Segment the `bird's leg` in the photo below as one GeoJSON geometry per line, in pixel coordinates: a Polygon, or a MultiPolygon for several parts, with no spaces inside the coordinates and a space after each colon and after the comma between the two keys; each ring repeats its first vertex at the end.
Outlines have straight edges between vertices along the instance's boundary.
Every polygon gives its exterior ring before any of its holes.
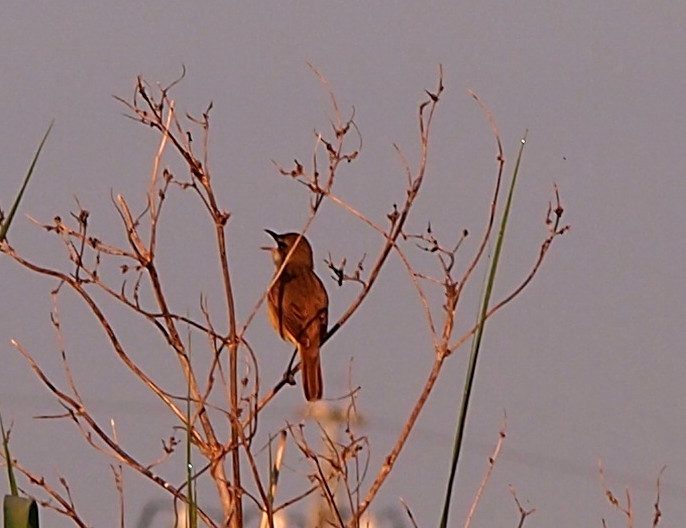
{"type": "Polygon", "coordinates": [[[287,368],[284,374],[283,378],[286,383],[290,385],[294,385],[296,384],[294,376],[295,372],[293,370],[293,366],[295,359],[297,355],[297,347],[293,353],[290,360],[287,368]]]}

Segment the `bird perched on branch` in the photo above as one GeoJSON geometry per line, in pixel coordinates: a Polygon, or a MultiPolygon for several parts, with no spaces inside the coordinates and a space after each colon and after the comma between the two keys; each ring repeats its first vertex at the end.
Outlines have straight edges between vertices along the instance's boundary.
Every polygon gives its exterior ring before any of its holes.
{"type": "Polygon", "coordinates": [[[328,296],[323,284],[314,272],[312,248],[307,239],[297,233],[278,234],[270,230],[265,230],[275,241],[278,246],[265,248],[271,252],[277,273],[285,261],[285,266],[268,293],[267,306],[270,322],[277,333],[282,339],[292,342],[297,348],[302,366],[302,382],[305,396],[308,401],[314,401],[322,398],[323,388],[319,349],[327,331],[328,317],[328,296]]]}

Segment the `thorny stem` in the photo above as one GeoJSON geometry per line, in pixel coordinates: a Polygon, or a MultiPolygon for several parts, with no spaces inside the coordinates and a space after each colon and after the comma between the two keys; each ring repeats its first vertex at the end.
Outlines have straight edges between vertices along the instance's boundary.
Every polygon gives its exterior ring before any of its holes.
{"type": "MultiPolygon", "coordinates": [[[[218,442],[211,426],[206,412],[200,409],[199,418],[211,443],[205,454],[210,461],[210,471],[215,482],[224,507],[225,523],[238,527],[243,525],[241,493],[240,463],[239,423],[237,417],[239,413],[238,390],[238,344],[234,300],[228,263],[228,255],[224,229],[230,215],[222,211],[218,206],[211,183],[211,178],[207,168],[192,152],[190,134],[184,135],[180,125],[176,118],[173,101],[169,100],[167,93],[171,86],[161,90],[161,100],[158,104],[148,95],[143,80],[139,78],[136,94],[141,96],[148,106],[147,111],[141,109],[136,101],[132,104],[122,100],[135,114],[140,121],[156,128],[173,144],[176,150],[183,158],[196,185],[193,186],[208,210],[214,222],[222,277],[227,304],[229,363],[230,406],[234,415],[231,421],[231,440],[230,445],[233,473],[233,481],[230,486],[226,476],[223,461],[224,449],[218,442]],[[167,121],[163,115],[163,108],[166,103],[170,107],[167,121]],[[175,124],[176,134],[170,127],[170,123],[175,124]],[[182,141],[177,133],[185,137],[182,141]],[[204,190],[203,194],[197,184],[204,190]]],[[[184,370],[189,379],[193,398],[199,405],[204,406],[185,352],[182,359],[184,370]]],[[[209,107],[202,120],[193,120],[204,129],[206,147],[209,128],[209,107]]]]}
{"type": "MultiPolygon", "coordinates": [[[[421,154],[417,177],[410,182],[405,202],[387,237],[386,243],[372,271],[366,285],[352,304],[328,334],[327,338],[331,336],[354,312],[364,299],[379,273],[382,266],[399,237],[412,205],[419,192],[425,176],[428,158],[428,142],[431,125],[437,104],[444,89],[442,67],[439,70],[439,79],[437,88],[435,93],[429,93],[429,99],[420,105],[418,115],[420,130],[421,154]],[[427,105],[429,109],[428,114],[425,118],[424,112],[427,105]]],[[[413,409],[407,423],[365,497],[358,507],[348,525],[354,527],[358,525],[360,518],[365,512],[385,481],[395,461],[399,455],[420,412],[437,378],[445,354],[438,354],[433,368],[417,403],[413,409]]]]}

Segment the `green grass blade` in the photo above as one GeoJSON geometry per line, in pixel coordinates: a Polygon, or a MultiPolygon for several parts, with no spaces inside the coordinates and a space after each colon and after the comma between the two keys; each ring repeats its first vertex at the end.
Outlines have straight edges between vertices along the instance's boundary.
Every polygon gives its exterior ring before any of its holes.
{"type": "Polygon", "coordinates": [[[12,496],[18,496],[18,490],[14,474],[12,460],[9,449],[9,434],[5,432],[4,425],[0,414],[0,432],[2,436],[3,450],[7,468],[10,490],[12,496]]]}
{"type": "Polygon", "coordinates": [[[478,316],[478,323],[477,330],[473,339],[460,408],[454,441],[450,472],[445,497],[440,526],[442,528],[447,528],[452,492],[456,476],[458,463],[462,447],[467,415],[473,386],[479,352],[485,326],[486,315],[488,308],[498,266],[513,198],[515,186],[517,179],[526,138],[526,133],[522,139],[509,189],[508,195],[500,226],[493,258],[478,316]]]}
{"type": "Polygon", "coordinates": [[[41,141],[32,161],[20,190],[4,222],[0,228],[0,242],[4,241],[12,221],[28,183],[32,175],[39,156],[50,132],[54,124],[54,119],[50,124],[41,141]]]}
{"type": "MultiPolygon", "coordinates": [[[[195,483],[193,472],[192,457],[192,426],[191,421],[192,417],[191,394],[192,396],[191,385],[191,379],[189,375],[187,382],[186,431],[186,474],[188,493],[188,506],[186,510],[186,525],[190,528],[197,528],[198,524],[197,511],[197,490],[195,483]]],[[[191,357],[190,334],[189,336],[188,357],[190,363],[191,357]]]]}
{"type": "Polygon", "coordinates": [[[4,521],[4,528],[39,528],[39,522],[38,507],[35,500],[11,495],[7,495],[4,499],[3,507],[4,521]]]}

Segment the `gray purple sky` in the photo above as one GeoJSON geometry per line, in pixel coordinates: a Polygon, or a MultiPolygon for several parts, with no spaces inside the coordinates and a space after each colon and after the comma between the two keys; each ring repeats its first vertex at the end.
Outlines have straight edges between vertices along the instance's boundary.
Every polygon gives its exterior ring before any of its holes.
{"type": "MultiPolygon", "coordinates": [[[[676,0],[609,0],[597,2],[521,1],[517,2],[99,2],[8,2],[0,18],[0,96],[2,172],[1,208],[7,210],[43,132],[53,118],[57,120],[10,235],[11,244],[34,261],[69,269],[58,240],[34,226],[25,215],[47,222],[77,209],[74,197],[91,213],[91,232],[122,244],[123,236],[109,193],[122,193],[140,209],[159,137],[122,116],[124,108],[110,96],[131,97],[137,74],[165,85],[187,68],[187,78],[172,92],[179,109],[198,115],[213,101],[210,162],[222,205],[232,213],[228,231],[239,318],[244,321],[272,276],[271,260],[259,248],[270,241],[261,229],[298,230],[308,214],[304,188],[278,174],[272,163],[311,159],[314,129],[325,130],[331,112],[326,94],[306,64],[310,61],[328,78],[346,115],[353,106],[364,144],[359,160],[340,170],[337,193],[379,223],[404,194],[405,175],[392,143],[400,145],[414,166],[418,159],[417,104],[436,83],[438,64],[443,64],[446,88],[434,123],[427,180],[406,229],[420,233],[429,221],[440,239],[453,242],[465,228],[471,232],[458,257],[461,266],[472,255],[485,222],[496,170],[494,141],[485,118],[467,92],[472,89],[489,106],[501,130],[510,175],[520,136],[528,129],[528,140],[495,294],[498,299],[517,286],[535,260],[545,232],[544,214],[557,182],[571,232],[556,241],[539,275],[525,293],[488,323],[450,524],[461,527],[506,411],[508,436],[474,523],[478,526],[516,526],[518,516],[507,486],[513,484],[524,506],[536,508],[528,527],[623,525],[604,499],[596,465],[602,460],[614,491],[631,490],[638,525],[649,526],[658,471],[665,464],[661,504],[664,526],[676,526],[686,515],[686,395],[684,246],[686,139],[686,5],[676,0]]],[[[62,385],[58,347],[49,319],[53,281],[31,274],[6,258],[0,258],[1,410],[5,422],[13,422],[13,451],[25,465],[53,480],[64,474],[84,516],[93,526],[111,526],[118,509],[106,458],[92,453],[69,422],[31,419],[60,410],[9,343],[17,338],[62,385]]],[[[371,447],[371,474],[375,475],[417,397],[434,357],[413,288],[397,258],[393,258],[367,302],[324,350],[325,392],[331,399],[345,394],[349,377],[362,388],[359,401],[371,447]]],[[[65,291],[60,304],[67,352],[84,396],[103,425],[115,418],[123,444],[144,460],[153,460],[175,425],[171,417],[117,361],[92,318],[74,296],[65,291]]],[[[466,347],[451,357],[402,456],[376,502],[374,512],[390,527],[389,512],[407,524],[398,499],[404,497],[422,528],[438,523],[467,355],[466,347]]],[[[176,191],[170,196],[161,236],[160,265],[177,311],[196,313],[201,292],[221,309],[210,224],[189,195],[176,191]]],[[[333,204],[326,204],[309,233],[331,300],[331,318],[336,320],[356,292],[354,284],[339,289],[328,277],[323,257],[355,259],[378,250],[380,238],[333,204]]],[[[141,324],[115,308],[111,316],[136,358],[175,391],[184,390],[169,350],[141,324]]],[[[278,379],[290,351],[273,333],[262,310],[247,335],[260,361],[264,387],[278,379]]],[[[126,474],[127,524],[134,527],[166,497],[130,472],[126,474]]],[[[287,420],[298,421],[303,400],[299,386],[282,392],[260,422],[262,442],[287,420]]],[[[458,328],[472,324],[484,271],[481,267],[464,298],[458,328]]],[[[407,243],[416,266],[435,271],[434,261],[407,243]]],[[[302,477],[286,477],[281,500],[302,489],[302,477]]],[[[178,455],[161,472],[177,476],[184,460],[178,455]]],[[[169,155],[164,164],[184,177],[179,160],[169,155]]],[[[148,526],[167,526],[169,514],[157,514],[148,526]]],[[[43,519],[56,527],[71,524],[46,512],[43,519]]],[[[293,467],[303,467],[291,445],[289,454],[293,467]]],[[[439,311],[439,291],[430,298],[439,311]]],[[[214,490],[206,489],[208,507],[214,490]]]]}

